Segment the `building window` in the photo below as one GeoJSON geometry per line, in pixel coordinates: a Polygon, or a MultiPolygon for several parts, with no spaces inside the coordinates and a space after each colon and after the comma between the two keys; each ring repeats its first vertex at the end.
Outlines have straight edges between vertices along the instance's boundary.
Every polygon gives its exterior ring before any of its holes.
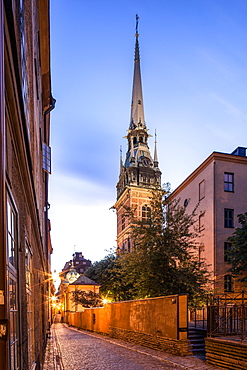
{"type": "Polygon", "coordinates": [[[224,191],[230,192],[234,192],[234,174],[232,173],[226,173],[225,171],[224,176],[224,191]]]}
{"type": "Polygon", "coordinates": [[[128,252],[132,251],[131,250],[130,242],[130,238],[128,238],[128,252]]]}
{"type": "Polygon", "coordinates": [[[43,162],[42,166],[43,170],[50,174],[51,174],[51,149],[47,144],[43,143],[42,144],[42,150],[43,158],[43,162]]]}
{"type": "Polygon", "coordinates": [[[203,231],[205,228],[204,221],[205,221],[204,217],[205,213],[204,213],[200,215],[199,216],[199,232],[203,231]]]}
{"type": "Polygon", "coordinates": [[[199,201],[203,199],[205,196],[205,180],[204,180],[200,182],[199,185],[199,201]]]}
{"type": "Polygon", "coordinates": [[[189,203],[189,201],[190,200],[186,199],[184,201],[184,207],[187,207],[189,203]]]}
{"type": "Polygon", "coordinates": [[[17,216],[13,205],[9,197],[7,199],[7,236],[8,256],[8,260],[10,264],[16,268],[17,268],[17,216]]]}
{"type": "Polygon", "coordinates": [[[151,215],[151,211],[150,207],[149,207],[146,205],[145,204],[142,208],[142,220],[146,220],[146,222],[149,218],[150,220],[151,215]]]}
{"type": "Polygon", "coordinates": [[[17,301],[18,303],[17,294],[17,283],[14,279],[10,278],[8,279],[9,287],[9,315],[10,319],[9,319],[10,341],[10,355],[11,369],[18,369],[18,357],[19,359],[18,352],[18,308],[17,301]]]}
{"type": "Polygon", "coordinates": [[[27,241],[26,244],[25,259],[26,279],[26,283],[27,305],[27,316],[28,344],[28,358],[29,368],[31,368],[32,364],[33,363],[35,359],[34,342],[34,322],[33,313],[32,292],[32,255],[30,247],[27,241]]]}
{"type": "Polygon", "coordinates": [[[224,278],[224,292],[234,292],[234,280],[232,276],[230,275],[225,275],[224,278]]]}
{"type": "Polygon", "coordinates": [[[121,227],[123,231],[125,228],[125,217],[126,216],[122,215],[121,220],[121,227]]]}
{"type": "Polygon", "coordinates": [[[227,228],[233,228],[234,226],[234,210],[232,209],[224,209],[224,227],[227,228]]]}
{"type": "Polygon", "coordinates": [[[224,260],[225,262],[229,262],[230,261],[230,257],[229,257],[227,252],[231,249],[232,245],[231,243],[227,242],[225,242],[224,245],[224,260]]]}

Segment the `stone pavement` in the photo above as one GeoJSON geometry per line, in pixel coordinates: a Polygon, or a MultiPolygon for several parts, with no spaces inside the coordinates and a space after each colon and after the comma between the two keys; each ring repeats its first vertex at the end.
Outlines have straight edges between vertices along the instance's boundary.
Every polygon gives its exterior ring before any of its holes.
{"type": "Polygon", "coordinates": [[[79,330],[60,323],[56,323],[52,325],[50,338],[48,339],[43,370],[137,370],[154,370],[165,369],[188,370],[213,370],[220,369],[209,365],[206,365],[204,359],[194,356],[181,357],[151,349],[141,346],[83,330],[79,330]]]}

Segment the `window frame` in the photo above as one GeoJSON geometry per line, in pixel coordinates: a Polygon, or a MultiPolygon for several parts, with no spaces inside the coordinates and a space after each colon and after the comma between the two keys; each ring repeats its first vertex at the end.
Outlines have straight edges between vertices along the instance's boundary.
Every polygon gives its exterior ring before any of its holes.
{"type": "Polygon", "coordinates": [[[234,292],[234,279],[232,275],[226,274],[228,275],[224,275],[224,292],[230,292],[228,293],[233,292],[234,292]]]}
{"type": "Polygon", "coordinates": [[[200,214],[199,217],[198,221],[199,225],[199,232],[203,231],[204,229],[205,231],[205,212],[204,212],[200,214]]]}
{"type": "Polygon", "coordinates": [[[7,267],[7,294],[8,300],[7,300],[9,320],[9,359],[11,368],[19,369],[20,358],[19,353],[19,341],[20,337],[19,328],[19,293],[18,270],[18,242],[19,238],[18,231],[18,211],[15,203],[10,191],[7,186],[6,193],[6,245],[7,267]],[[11,245],[11,247],[9,246],[9,242],[11,245]],[[12,252],[10,253],[10,247],[12,252]]]}
{"type": "Polygon", "coordinates": [[[234,209],[224,208],[224,228],[234,228],[234,209]],[[230,217],[230,212],[232,212],[232,217],[230,217]]]}
{"type": "Polygon", "coordinates": [[[224,260],[225,262],[229,262],[231,261],[230,257],[227,256],[227,251],[231,249],[232,245],[232,243],[228,242],[224,242],[224,260]]]}
{"type": "Polygon", "coordinates": [[[234,192],[234,173],[228,172],[224,172],[224,191],[227,192],[234,192]],[[230,176],[232,177],[230,182],[229,178],[230,176]],[[232,189],[228,189],[231,187],[232,185],[232,189]],[[228,178],[225,177],[228,176],[228,178]]]}
{"type": "Polygon", "coordinates": [[[199,201],[200,201],[205,198],[205,180],[202,180],[199,184],[199,201]]]}
{"type": "Polygon", "coordinates": [[[146,204],[144,204],[141,209],[141,215],[142,221],[148,221],[151,216],[151,207],[150,207],[146,204]]]}

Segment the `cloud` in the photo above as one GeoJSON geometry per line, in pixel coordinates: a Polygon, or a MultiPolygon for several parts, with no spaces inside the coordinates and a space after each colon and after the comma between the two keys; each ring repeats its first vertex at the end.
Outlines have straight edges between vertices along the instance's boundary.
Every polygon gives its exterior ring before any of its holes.
{"type": "Polygon", "coordinates": [[[238,120],[242,121],[246,121],[247,119],[247,114],[229,102],[220,96],[215,93],[213,93],[209,94],[209,98],[210,97],[218,103],[220,104],[224,107],[225,111],[225,113],[230,115],[238,120]]]}

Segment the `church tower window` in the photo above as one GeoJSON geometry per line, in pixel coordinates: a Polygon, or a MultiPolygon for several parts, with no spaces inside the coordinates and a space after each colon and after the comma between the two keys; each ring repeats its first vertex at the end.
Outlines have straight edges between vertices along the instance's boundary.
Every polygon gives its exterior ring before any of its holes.
{"type": "Polygon", "coordinates": [[[146,205],[145,204],[142,208],[142,220],[145,221],[143,220],[148,220],[150,218],[151,214],[151,208],[146,205]]]}

